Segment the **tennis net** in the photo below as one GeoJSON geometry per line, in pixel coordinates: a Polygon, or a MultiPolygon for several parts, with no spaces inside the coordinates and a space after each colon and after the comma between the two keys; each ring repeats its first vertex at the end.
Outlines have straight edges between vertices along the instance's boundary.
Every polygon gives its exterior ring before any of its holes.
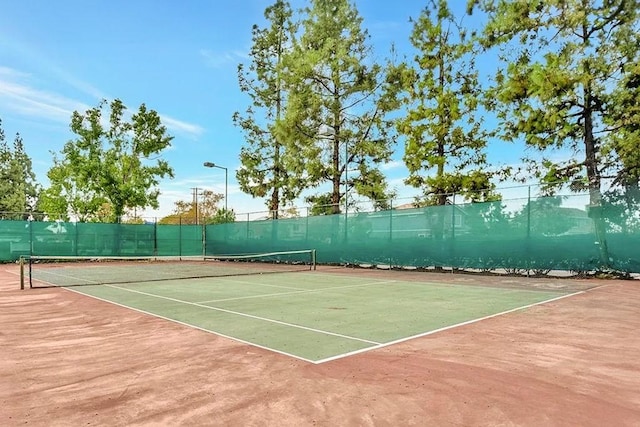
{"type": "Polygon", "coordinates": [[[254,254],[209,256],[202,257],[113,257],[33,256],[25,258],[22,264],[22,286],[36,287],[63,287],[89,285],[120,284],[189,279],[303,271],[315,270],[316,266],[315,249],[254,254]]]}

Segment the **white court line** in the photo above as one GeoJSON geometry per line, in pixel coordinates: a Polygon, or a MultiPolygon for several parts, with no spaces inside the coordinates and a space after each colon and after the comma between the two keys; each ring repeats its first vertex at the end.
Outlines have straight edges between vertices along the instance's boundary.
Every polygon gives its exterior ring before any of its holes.
{"type": "Polygon", "coordinates": [[[213,279],[217,282],[222,281],[230,283],[236,283],[252,285],[257,286],[269,287],[285,289],[298,290],[304,290],[304,288],[293,287],[291,286],[276,285],[261,283],[257,283],[249,281],[234,279],[235,276],[213,276],[209,278],[201,278],[204,279],[213,279]]]}
{"type": "MultiPolygon", "coordinates": [[[[228,335],[174,319],[99,297],[84,293],[68,287],[63,287],[62,289],[128,309],[185,326],[216,335],[251,346],[269,351],[313,364],[321,364],[393,345],[440,332],[478,322],[514,312],[581,294],[609,286],[609,284],[605,284],[600,286],[543,301],[512,309],[480,318],[467,321],[430,331],[403,338],[385,343],[377,343],[371,342],[373,346],[323,359],[315,360],[308,359],[294,354],[268,347],[228,335]]],[[[321,333],[327,333],[331,335],[338,335],[329,332],[317,331],[321,333]]],[[[129,289],[112,286],[125,291],[129,289]]],[[[44,283],[48,283],[46,280],[36,279],[44,283]]],[[[150,295],[157,297],[163,298],[156,295],[150,295]]],[[[236,314],[244,315],[242,312],[236,314]]],[[[278,321],[273,321],[277,323],[283,323],[278,321]]],[[[295,328],[300,326],[293,325],[295,328]]],[[[194,303],[182,302],[189,304],[194,303]]],[[[183,301],[175,300],[179,302],[183,301]]]]}
{"type": "Polygon", "coordinates": [[[195,325],[167,317],[158,314],[133,307],[119,303],[100,297],[84,293],[68,287],[61,288],[84,296],[115,305],[120,307],[138,312],[147,315],[175,323],[191,328],[215,335],[248,345],[254,347],[273,352],[310,363],[315,363],[314,361],[297,355],[261,345],[253,342],[248,341],[232,336],[227,335],[195,325]]]}
{"type": "Polygon", "coordinates": [[[320,364],[335,360],[378,349],[434,334],[440,332],[460,327],[507,314],[544,304],[585,293],[587,291],[580,291],[571,294],[565,295],[535,303],[523,306],[475,319],[444,327],[430,331],[399,339],[354,351],[314,361],[313,364],[320,364]]]}
{"type": "Polygon", "coordinates": [[[233,314],[254,319],[278,324],[290,327],[309,331],[351,340],[368,343],[369,344],[378,345],[381,343],[373,341],[341,334],[303,326],[277,320],[235,311],[200,304],[154,294],[113,285],[103,285],[105,286],[125,291],[144,295],[156,298],[163,299],[188,305],[191,305],[210,310],[233,314]]]}
{"type": "MultiPolygon", "coordinates": [[[[101,282],[96,281],[82,277],[79,277],[68,274],[64,274],[56,273],[52,271],[48,270],[40,270],[40,273],[46,275],[58,276],[59,277],[75,279],[83,281],[91,282],[94,284],[101,284],[101,282]]],[[[57,286],[61,287],[66,286],[70,286],[68,285],[57,285],[53,284],[53,286],[57,286]]],[[[34,277],[37,280],[43,281],[44,282],[45,280],[34,277]]],[[[50,283],[52,282],[48,282],[46,283],[50,283]]]]}
{"type": "MultiPolygon", "coordinates": [[[[268,294],[254,295],[248,296],[227,298],[221,299],[202,301],[196,302],[199,304],[203,304],[248,299],[267,297],[289,295],[299,294],[304,293],[316,293],[320,292],[344,289],[360,287],[365,287],[381,284],[395,283],[395,280],[388,280],[390,281],[372,282],[363,284],[353,285],[349,285],[333,287],[318,289],[309,289],[291,288],[294,289],[301,289],[297,291],[268,294]]],[[[260,283],[255,285],[261,285],[260,283]]]]}

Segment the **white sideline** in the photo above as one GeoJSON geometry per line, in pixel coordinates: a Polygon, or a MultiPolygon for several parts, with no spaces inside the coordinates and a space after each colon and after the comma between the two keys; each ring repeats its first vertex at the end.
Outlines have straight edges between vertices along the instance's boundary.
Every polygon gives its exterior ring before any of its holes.
{"type": "Polygon", "coordinates": [[[105,286],[125,291],[144,295],[156,298],[163,299],[188,305],[191,305],[210,310],[217,311],[254,319],[278,324],[290,327],[309,331],[351,340],[368,343],[368,344],[379,345],[380,343],[373,341],[318,329],[267,318],[230,310],[209,306],[198,303],[191,302],[163,296],[113,285],[103,285],[105,286]]]}

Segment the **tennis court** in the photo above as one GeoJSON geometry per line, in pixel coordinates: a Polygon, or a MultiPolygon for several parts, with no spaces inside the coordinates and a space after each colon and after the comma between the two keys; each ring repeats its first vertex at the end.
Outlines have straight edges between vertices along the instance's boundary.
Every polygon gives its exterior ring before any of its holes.
{"type": "Polygon", "coordinates": [[[316,270],[296,264],[246,263],[225,263],[221,266],[199,262],[175,262],[167,263],[130,262],[75,262],[34,264],[31,274],[36,284],[70,286],[70,290],[245,343],[314,363],[320,363],[397,343],[445,329],[518,310],[571,295],[569,291],[484,286],[405,280],[399,277],[364,274],[368,270],[341,270],[341,275],[329,268],[316,270]]]}
{"type": "MultiPolygon", "coordinates": [[[[138,282],[19,290],[18,265],[0,267],[0,377],[0,417],[5,425],[270,425],[550,425],[566,426],[637,425],[640,369],[637,361],[640,291],[635,281],[530,278],[392,270],[319,267],[316,271],[138,282]]],[[[52,264],[50,279],[73,275],[77,283],[114,278],[115,264],[107,266],[95,263],[71,270],[82,262],[52,264]]],[[[141,265],[137,265],[127,281],[147,279],[141,265]]],[[[36,276],[46,271],[37,264],[32,272],[36,276]]],[[[144,263],[158,272],[160,266],[144,263]]]]}

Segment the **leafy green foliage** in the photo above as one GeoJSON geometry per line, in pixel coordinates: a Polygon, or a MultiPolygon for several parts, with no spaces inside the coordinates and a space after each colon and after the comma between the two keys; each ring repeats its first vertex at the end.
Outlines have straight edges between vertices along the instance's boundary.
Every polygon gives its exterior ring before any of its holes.
{"type": "Polygon", "coordinates": [[[623,119],[619,112],[637,104],[637,99],[620,90],[625,81],[630,82],[630,75],[638,72],[631,67],[638,61],[638,10],[636,1],[620,0],[603,2],[596,0],[553,0],[529,2],[474,1],[481,6],[490,18],[482,39],[485,46],[502,45],[502,57],[508,65],[497,73],[495,86],[490,95],[495,99],[505,140],[514,140],[523,137],[528,146],[547,153],[557,149],[568,149],[574,154],[570,159],[559,161],[549,159],[528,158],[529,170],[545,183],[549,192],[562,185],[569,184],[576,191],[588,189],[592,192],[591,204],[600,204],[599,193],[603,178],[616,177],[620,171],[619,153],[613,144],[623,119]]]}
{"type": "Polygon", "coordinates": [[[220,211],[225,211],[217,206],[224,197],[224,195],[219,193],[215,193],[209,190],[205,190],[197,197],[197,201],[193,200],[189,202],[182,200],[175,202],[174,210],[172,214],[161,219],[158,223],[161,224],[206,224],[213,223],[213,219],[219,216],[220,211]]]}
{"type": "Polygon", "coordinates": [[[312,196],[306,199],[323,210],[326,204],[331,205],[331,213],[340,212],[343,199],[349,194],[359,195],[371,200],[382,200],[390,197],[384,176],[379,171],[379,165],[390,160],[392,143],[387,134],[388,130],[383,120],[387,107],[381,89],[385,79],[382,67],[372,62],[372,52],[367,44],[368,34],[362,27],[362,19],[355,7],[348,0],[314,0],[304,12],[302,34],[291,54],[286,56],[284,62],[289,99],[282,130],[286,134],[286,139],[302,162],[293,166],[296,172],[302,175],[311,188],[329,183],[329,200],[323,195],[312,196]]]}
{"type": "Polygon", "coordinates": [[[172,137],[168,135],[157,113],[142,104],[128,122],[124,117],[126,108],[122,102],[116,99],[109,106],[109,123],[107,127],[103,124],[103,111],[107,105],[106,100],[83,114],[76,111],[72,114],[71,129],[78,137],[65,144],[58,158],[54,153],[54,166],[47,172],[52,186],[45,193],[45,209],[50,215],[54,213],[64,216],[70,213],[82,221],[93,221],[98,220],[119,221],[127,209],[151,207],[157,208],[159,191],[157,187],[159,178],[167,176],[173,177],[173,170],[159,154],[169,147],[172,137]]]}
{"type": "Polygon", "coordinates": [[[32,162],[30,157],[26,154],[21,136],[17,133],[11,146],[6,142],[4,132],[2,128],[2,122],[0,119],[0,210],[3,218],[12,219],[20,219],[34,212],[36,202],[38,193],[38,188],[32,168],[32,162]]]}
{"type": "Polygon", "coordinates": [[[527,145],[541,152],[549,153],[558,149],[567,150],[572,154],[565,160],[527,158],[528,169],[545,184],[547,192],[551,194],[559,187],[568,184],[573,191],[588,190],[600,253],[600,264],[606,269],[610,261],[607,246],[605,224],[599,212],[603,179],[611,177],[616,184],[631,176],[625,172],[635,170],[637,158],[620,139],[618,131],[632,132],[634,119],[624,116],[623,110],[637,108],[637,97],[626,97],[620,86],[633,82],[634,65],[638,63],[639,19],[637,0],[554,0],[523,2],[509,2],[501,0],[473,0],[469,4],[478,4],[489,16],[489,22],[484,31],[482,41],[486,47],[501,45],[503,59],[508,65],[496,74],[496,84],[491,93],[500,120],[504,138],[508,140],[524,139],[527,145]]]}
{"type": "Polygon", "coordinates": [[[238,68],[238,77],[241,90],[250,96],[252,105],[242,114],[236,112],[233,117],[234,123],[242,129],[247,139],[247,145],[241,148],[240,159],[242,166],[237,172],[237,177],[241,190],[255,197],[269,197],[267,204],[268,209],[277,215],[282,205],[295,199],[304,188],[301,176],[300,158],[284,140],[285,136],[281,131],[284,112],[287,106],[287,94],[282,65],[283,59],[291,50],[297,26],[292,20],[292,12],[288,3],[282,0],[278,0],[265,10],[265,17],[270,24],[270,28],[253,27],[252,34],[253,45],[250,52],[251,62],[247,70],[241,63],[238,68]]]}
{"type": "Polygon", "coordinates": [[[212,217],[207,220],[206,224],[215,224],[230,223],[235,222],[235,212],[232,210],[222,209],[218,209],[212,217]]]}
{"type": "MultiPolygon", "coordinates": [[[[611,145],[603,147],[603,153],[613,161],[619,159],[618,169],[615,176],[616,184],[636,187],[640,182],[640,141],[640,59],[636,59],[635,63],[628,66],[623,80],[614,94],[616,102],[611,105],[612,113],[606,118],[606,122],[611,128],[611,145]]],[[[640,44],[640,35],[636,43],[640,44]]]]}
{"type": "Polygon", "coordinates": [[[500,199],[490,178],[497,174],[488,171],[485,151],[488,134],[481,127],[481,121],[478,117],[481,94],[472,43],[468,41],[466,31],[449,9],[445,0],[431,0],[415,22],[410,39],[417,52],[412,65],[405,63],[391,66],[389,72],[390,92],[397,100],[397,107],[406,109],[406,114],[395,120],[396,129],[406,139],[404,159],[410,174],[405,183],[423,190],[423,198],[417,202],[421,205],[445,205],[448,195],[455,193],[462,194],[474,201],[484,201],[500,199]]]}
{"type": "Polygon", "coordinates": [[[518,229],[525,230],[532,235],[537,236],[556,236],[567,232],[573,228],[578,226],[580,220],[588,220],[586,212],[574,208],[562,207],[562,203],[565,198],[561,196],[548,196],[529,200],[527,204],[518,212],[514,215],[513,222],[518,229]]]}
{"type": "Polygon", "coordinates": [[[326,193],[307,197],[307,201],[312,204],[309,214],[313,216],[324,215],[329,215],[335,213],[335,208],[332,202],[332,193],[326,193]]]}

